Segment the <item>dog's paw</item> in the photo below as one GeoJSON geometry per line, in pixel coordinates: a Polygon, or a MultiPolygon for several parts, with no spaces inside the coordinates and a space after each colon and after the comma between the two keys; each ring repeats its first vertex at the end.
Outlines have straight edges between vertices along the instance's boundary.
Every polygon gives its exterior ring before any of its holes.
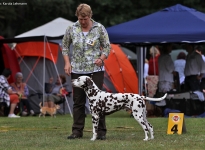
{"type": "Polygon", "coordinates": [[[150,139],[146,138],[142,140],[147,141],[150,139]]]}
{"type": "Polygon", "coordinates": [[[92,136],[91,141],[95,141],[97,138],[97,134],[93,134],[93,138],[92,136]]]}
{"type": "Polygon", "coordinates": [[[96,140],[96,136],[94,139],[94,137],[89,140],[94,141],[96,140]]]}

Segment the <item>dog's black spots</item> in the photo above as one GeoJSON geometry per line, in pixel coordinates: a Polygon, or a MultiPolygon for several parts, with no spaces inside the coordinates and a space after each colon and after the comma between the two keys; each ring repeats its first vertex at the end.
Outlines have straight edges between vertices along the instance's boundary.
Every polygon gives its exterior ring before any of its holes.
{"type": "Polygon", "coordinates": [[[139,112],[135,109],[132,111],[137,113],[139,112]]]}
{"type": "Polygon", "coordinates": [[[134,103],[132,100],[130,106],[133,107],[133,103],[134,103]]]}
{"type": "Polygon", "coordinates": [[[97,90],[93,89],[89,89],[88,91],[88,95],[89,97],[93,97],[97,95],[98,94],[97,90]]]}
{"type": "Polygon", "coordinates": [[[108,106],[112,106],[112,104],[108,103],[107,104],[108,106]]]}
{"type": "Polygon", "coordinates": [[[137,114],[133,115],[137,117],[138,115],[137,114]]]}
{"type": "Polygon", "coordinates": [[[148,121],[148,125],[152,127],[152,126],[148,121]]]}
{"type": "Polygon", "coordinates": [[[151,124],[147,121],[146,116],[146,108],[144,100],[144,96],[141,96],[137,94],[127,93],[110,93],[102,91],[98,88],[90,77],[86,76],[82,76],[78,78],[78,80],[73,81],[73,86],[78,87],[83,87],[83,88],[86,93],[88,97],[91,111],[93,123],[93,127],[94,134],[97,134],[97,125],[99,121],[99,118],[104,115],[108,115],[125,108],[128,108],[132,110],[132,113],[134,117],[141,125],[145,133],[145,140],[148,140],[148,133],[150,133],[152,139],[153,137],[153,128],[151,124]]]}
{"type": "Polygon", "coordinates": [[[104,99],[105,104],[106,103],[111,102],[111,99],[106,97],[104,99]]]}
{"type": "Polygon", "coordinates": [[[96,99],[92,99],[92,101],[90,98],[89,102],[92,103],[93,103],[97,100],[96,99]]]}

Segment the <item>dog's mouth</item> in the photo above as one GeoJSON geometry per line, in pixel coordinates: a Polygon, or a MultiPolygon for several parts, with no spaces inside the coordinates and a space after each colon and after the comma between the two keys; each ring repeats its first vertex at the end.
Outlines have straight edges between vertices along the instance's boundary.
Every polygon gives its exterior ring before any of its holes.
{"type": "Polygon", "coordinates": [[[72,86],[75,86],[74,81],[76,80],[72,79],[71,82],[72,86]]]}
{"type": "Polygon", "coordinates": [[[71,83],[73,87],[77,87],[73,82],[71,83]]]}

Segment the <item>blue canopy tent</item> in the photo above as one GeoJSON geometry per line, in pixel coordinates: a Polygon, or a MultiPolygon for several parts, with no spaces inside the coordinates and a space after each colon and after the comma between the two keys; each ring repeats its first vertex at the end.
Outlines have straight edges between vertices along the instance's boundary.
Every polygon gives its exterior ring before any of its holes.
{"type": "Polygon", "coordinates": [[[177,4],[177,5],[170,7],[144,17],[130,21],[117,25],[107,28],[109,36],[111,42],[116,43],[156,43],[173,42],[171,43],[178,42],[205,42],[205,14],[194,9],[190,8],[177,4]]]}
{"type": "MultiPolygon", "coordinates": [[[[120,24],[107,28],[107,31],[109,35],[110,41],[113,43],[132,43],[140,45],[144,45],[153,43],[194,43],[205,42],[205,14],[194,9],[178,4],[164,9],[157,12],[143,17],[138,19],[133,20],[120,24]]],[[[144,47],[141,47],[140,50],[137,50],[138,71],[139,85],[139,94],[143,93],[142,92],[143,71],[144,51],[144,47]]]]}

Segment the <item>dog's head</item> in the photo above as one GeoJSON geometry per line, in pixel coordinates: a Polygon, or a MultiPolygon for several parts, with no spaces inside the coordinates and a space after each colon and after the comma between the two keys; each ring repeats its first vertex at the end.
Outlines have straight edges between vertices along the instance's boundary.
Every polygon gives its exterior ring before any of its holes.
{"type": "Polygon", "coordinates": [[[57,109],[60,109],[60,105],[55,105],[56,110],[57,109]]]}
{"type": "Polygon", "coordinates": [[[93,83],[92,79],[88,76],[81,76],[76,79],[73,79],[72,81],[72,85],[75,87],[84,88],[82,89],[88,88],[92,88],[93,87],[93,83]]]}

